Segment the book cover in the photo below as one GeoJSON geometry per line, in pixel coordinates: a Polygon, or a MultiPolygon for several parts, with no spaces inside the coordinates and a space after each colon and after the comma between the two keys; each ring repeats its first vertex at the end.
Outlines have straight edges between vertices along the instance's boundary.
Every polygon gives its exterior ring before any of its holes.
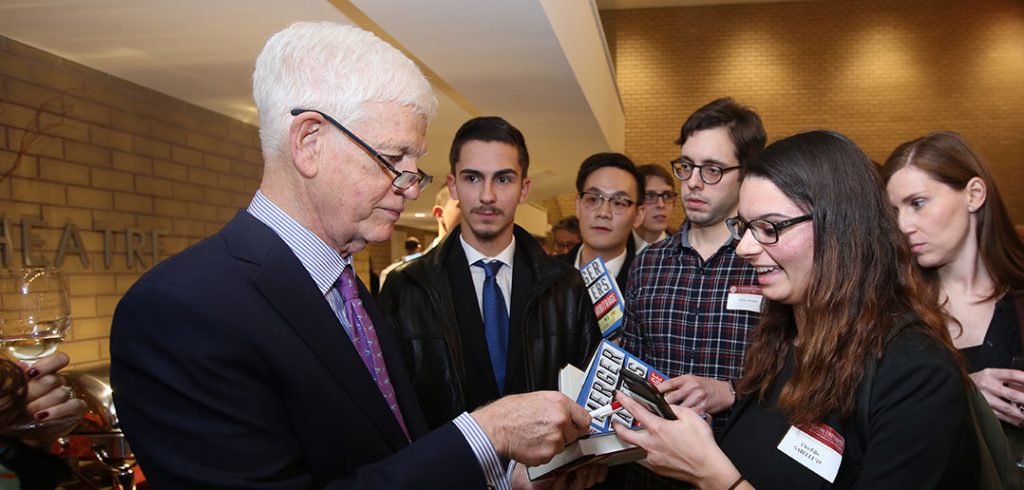
{"type": "MultiPolygon", "coordinates": [[[[614,390],[621,384],[621,369],[629,369],[656,385],[665,379],[664,375],[611,342],[603,341],[590,361],[586,372],[571,365],[566,366],[559,372],[559,390],[588,410],[588,412],[612,403],[614,390]]],[[[593,463],[612,465],[628,463],[645,457],[645,452],[640,448],[622,441],[615,433],[611,424],[614,419],[634,430],[643,430],[628,412],[624,410],[606,418],[592,420],[590,434],[569,445],[548,463],[527,468],[527,474],[531,481],[553,476],[593,463]]]]}
{"type": "MultiPolygon", "coordinates": [[[[612,403],[614,391],[621,385],[620,370],[627,369],[656,385],[665,380],[665,375],[612,342],[605,340],[600,344],[588,366],[588,370],[576,399],[577,403],[590,411],[612,403]]],[[[591,433],[605,433],[612,430],[612,422],[617,421],[630,428],[634,428],[638,426],[628,411],[623,411],[602,420],[592,420],[591,433]]]]}
{"type": "Polygon", "coordinates": [[[595,315],[598,321],[599,328],[604,338],[608,338],[615,333],[622,326],[624,313],[624,299],[615,279],[610,273],[602,259],[598,257],[580,269],[583,278],[594,307],[595,315]]]}

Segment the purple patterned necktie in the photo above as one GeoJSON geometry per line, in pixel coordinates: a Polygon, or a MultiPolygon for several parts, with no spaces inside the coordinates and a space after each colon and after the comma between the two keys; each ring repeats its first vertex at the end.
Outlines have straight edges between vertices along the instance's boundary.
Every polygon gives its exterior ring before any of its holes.
{"type": "Polygon", "coordinates": [[[362,303],[351,266],[346,266],[338,279],[337,286],[344,302],[345,313],[351,327],[351,338],[366,367],[371,374],[394,416],[409,440],[409,435],[388,374],[376,333],[371,320],[362,303]]]}

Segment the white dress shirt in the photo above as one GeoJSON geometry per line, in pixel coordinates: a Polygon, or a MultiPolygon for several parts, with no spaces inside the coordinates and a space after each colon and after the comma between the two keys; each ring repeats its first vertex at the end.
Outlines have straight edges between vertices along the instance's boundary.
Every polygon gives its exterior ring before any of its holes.
{"type": "Polygon", "coordinates": [[[507,247],[494,257],[488,257],[475,249],[465,241],[464,237],[460,235],[460,241],[465,253],[473,281],[476,294],[481,313],[483,319],[483,288],[486,274],[482,267],[472,265],[482,259],[486,263],[499,259],[504,265],[496,275],[496,282],[503,295],[507,312],[510,312],[510,305],[515,245],[515,236],[507,247]]]}
{"type": "MultiPolygon", "coordinates": [[[[612,279],[616,279],[624,264],[628,250],[624,250],[623,253],[613,259],[604,262],[607,269],[612,279]]],[[[583,250],[583,246],[581,246],[577,253],[574,264],[577,269],[579,269],[586,264],[581,264],[581,258],[583,250]]],[[[620,288],[625,285],[619,285],[620,288]]]]}

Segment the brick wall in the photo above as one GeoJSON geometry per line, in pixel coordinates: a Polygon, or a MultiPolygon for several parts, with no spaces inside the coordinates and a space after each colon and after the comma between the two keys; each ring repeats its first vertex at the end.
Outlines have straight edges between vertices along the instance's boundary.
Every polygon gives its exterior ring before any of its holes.
{"type": "Polygon", "coordinates": [[[114,308],[125,290],[154,263],[152,233],[159,234],[156,262],[217,231],[241,207],[245,206],[258,185],[262,168],[256,128],[0,36],[0,173],[9,172],[0,182],[0,212],[6,217],[11,267],[22,267],[21,223],[27,218],[37,224],[30,232],[42,241],[31,249],[30,260],[52,265],[67,221],[77,226],[89,263],[83,266],[78,253],[66,253],[62,266],[69,279],[73,319],[71,331],[62,347],[79,367],[98,364],[109,358],[107,337],[114,308]],[[128,236],[139,253],[126,256],[128,236]],[[109,268],[104,262],[104,249],[111,251],[109,268]],[[109,246],[104,246],[104,230],[109,230],[109,246]]]}
{"type": "MultiPolygon", "coordinates": [[[[158,235],[157,263],[220,229],[240,209],[245,207],[258,187],[263,167],[256,127],[182,101],[0,36],[0,209],[7,226],[0,229],[0,243],[10,258],[9,267],[23,266],[21,228],[27,217],[37,244],[30,247],[29,261],[53,266],[67,221],[73,222],[81,238],[88,265],[68,245],[61,267],[69,279],[73,320],[71,330],[60,350],[70,354],[74,367],[89,367],[109,360],[108,340],[113,310],[125,291],[154,264],[152,233],[158,235]],[[109,267],[105,262],[105,250],[110,250],[109,267]],[[128,254],[129,235],[134,253],[128,254]]],[[[390,244],[380,244],[353,256],[359,276],[369,285],[370,256],[374,251],[374,265],[378,271],[391,262],[390,244]]],[[[429,244],[435,234],[410,228],[403,230],[429,244]]]]}
{"type": "MultiPolygon", "coordinates": [[[[674,141],[685,118],[703,104],[720,96],[732,96],[761,113],[770,141],[807,129],[830,128],[852,137],[875,161],[883,161],[897,144],[938,129],[961,132],[989,162],[1015,222],[1024,224],[1024,4],[1017,0],[987,0],[971,2],[944,0],[833,0],[825,1],[612,11],[601,12],[626,113],[626,151],[638,164],[650,161],[666,164],[679,153],[674,141]]],[[[564,204],[548,208],[564,212],[564,204]]],[[[561,218],[552,213],[551,223],[561,218]]]]}

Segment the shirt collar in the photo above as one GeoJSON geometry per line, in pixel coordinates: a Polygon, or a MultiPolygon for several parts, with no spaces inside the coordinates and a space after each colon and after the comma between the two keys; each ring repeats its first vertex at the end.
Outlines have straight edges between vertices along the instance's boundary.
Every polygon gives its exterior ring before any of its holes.
{"type": "MultiPolygon", "coordinates": [[[[610,260],[604,262],[606,268],[611,276],[613,277],[617,276],[625,262],[628,251],[628,246],[620,255],[610,260]]],[[[583,246],[581,245],[577,252],[574,263],[576,269],[580,269],[585,264],[581,264],[581,259],[583,246]]]]}
{"type": "Polygon", "coordinates": [[[351,266],[351,257],[343,257],[307,228],[296,221],[276,205],[258,189],[247,210],[252,215],[272,229],[290,248],[313,279],[322,294],[326,294],[335,283],[345,267],[351,266]]]}
{"type": "MultiPolygon", "coordinates": [[[[687,248],[693,248],[689,242],[688,233],[691,227],[690,222],[686,219],[677,234],[675,234],[680,236],[680,242],[682,247],[687,248]]],[[[719,248],[730,246],[734,245],[735,240],[730,236],[719,248]]]]}
{"type": "Polygon", "coordinates": [[[513,263],[515,248],[515,236],[513,236],[509,245],[494,257],[487,257],[478,251],[465,241],[464,236],[460,233],[459,239],[466,255],[468,264],[471,266],[479,260],[484,260],[484,262],[490,262],[494,260],[499,260],[504,264],[511,268],[513,263]]]}

